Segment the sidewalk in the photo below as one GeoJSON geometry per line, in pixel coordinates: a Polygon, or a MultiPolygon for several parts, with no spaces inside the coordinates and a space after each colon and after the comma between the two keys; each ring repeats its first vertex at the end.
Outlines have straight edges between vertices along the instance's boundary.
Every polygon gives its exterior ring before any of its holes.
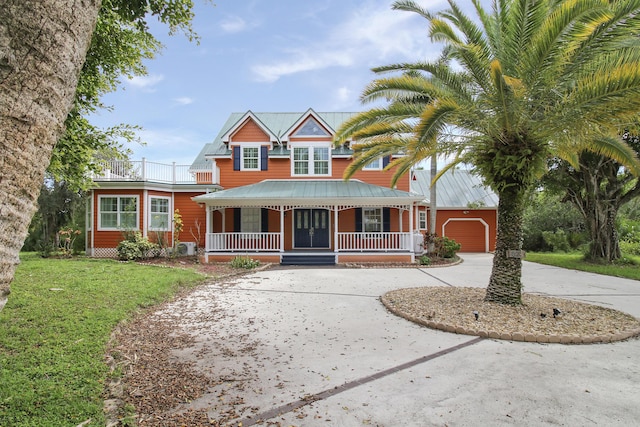
{"type": "MultiPolygon", "coordinates": [[[[231,407],[234,398],[242,398],[244,405],[234,405],[244,427],[266,420],[262,425],[302,426],[412,426],[581,425],[632,426],[640,421],[640,339],[610,344],[580,345],[540,344],[491,340],[430,330],[388,313],[377,298],[386,291],[403,287],[428,286],[486,286],[491,268],[491,254],[463,254],[464,262],[455,267],[390,269],[299,268],[267,270],[236,279],[232,286],[209,285],[167,307],[166,315],[179,316],[182,327],[196,338],[195,346],[176,355],[180,360],[195,361],[199,369],[229,379],[183,409],[207,409],[211,418],[231,407]],[[211,305],[224,308],[224,315],[213,322],[206,316],[211,305]]],[[[640,318],[640,282],[554,268],[525,262],[522,274],[525,291],[569,298],[616,308],[640,318]]]]}

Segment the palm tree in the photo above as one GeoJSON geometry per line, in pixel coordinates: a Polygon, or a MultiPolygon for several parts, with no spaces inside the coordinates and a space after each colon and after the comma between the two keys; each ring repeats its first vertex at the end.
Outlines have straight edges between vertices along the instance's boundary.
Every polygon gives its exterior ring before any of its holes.
{"type": "Polygon", "coordinates": [[[640,28],[640,0],[494,0],[492,12],[485,11],[478,0],[472,0],[476,15],[473,20],[452,0],[447,10],[431,13],[410,0],[394,2],[393,9],[416,12],[427,20],[431,40],[442,44],[442,54],[438,61],[395,64],[374,69],[378,73],[401,73],[376,79],[366,87],[361,98],[362,102],[385,101],[385,105],[356,115],[338,130],[335,141],[355,140],[353,164],[345,173],[346,179],[374,158],[394,153],[404,153],[388,167],[396,166],[395,181],[417,163],[435,153],[454,159],[440,174],[459,163],[471,164],[488,185],[499,195],[498,232],[492,271],[485,300],[509,304],[521,304],[522,220],[526,196],[546,170],[547,160],[555,156],[576,165],[578,152],[586,150],[615,159],[637,175],[640,170],[640,163],[634,152],[616,135],[621,124],[629,122],[640,109],[640,44],[636,34],[640,28]]]}

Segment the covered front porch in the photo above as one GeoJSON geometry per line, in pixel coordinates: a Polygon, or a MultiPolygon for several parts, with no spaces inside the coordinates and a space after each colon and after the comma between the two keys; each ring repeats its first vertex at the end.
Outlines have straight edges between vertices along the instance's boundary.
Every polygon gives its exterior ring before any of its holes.
{"type": "Polygon", "coordinates": [[[311,264],[316,263],[330,264],[353,262],[414,262],[416,253],[422,254],[422,236],[414,230],[414,206],[423,196],[369,184],[358,181],[310,180],[285,181],[267,180],[260,183],[207,194],[193,198],[196,202],[205,204],[207,209],[205,261],[227,261],[241,254],[266,262],[311,264]]]}

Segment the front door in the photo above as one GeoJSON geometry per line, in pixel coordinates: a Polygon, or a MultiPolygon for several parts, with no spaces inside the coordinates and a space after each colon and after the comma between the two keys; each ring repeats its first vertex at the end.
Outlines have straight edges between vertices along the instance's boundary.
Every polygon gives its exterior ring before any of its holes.
{"type": "Polygon", "coordinates": [[[329,211],[324,209],[294,209],[294,248],[329,248],[329,211]]]}

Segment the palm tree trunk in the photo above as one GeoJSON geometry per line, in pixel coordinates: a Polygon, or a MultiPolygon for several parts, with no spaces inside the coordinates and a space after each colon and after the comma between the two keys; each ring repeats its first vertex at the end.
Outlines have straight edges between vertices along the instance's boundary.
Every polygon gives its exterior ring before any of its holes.
{"type": "Polygon", "coordinates": [[[6,303],[16,266],[19,262],[18,255],[28,231],[29,223],[36,209],[36,203],[53,148],[64,129],[64,122],[72,106],[80,70],[84,62],[102,0],[0,0],[0,311],[6,303]]]}
{"type": "Polygon", "coordinates": [[[503,304],[521,305],[522,285],[521,281],[522,259],[523,223],[524,202],[526,193],[522,188],[514,186],[499,192],[498,220],[496,249],[493,261],[493,267],[486,293],[484,300],[503,304]]]}

